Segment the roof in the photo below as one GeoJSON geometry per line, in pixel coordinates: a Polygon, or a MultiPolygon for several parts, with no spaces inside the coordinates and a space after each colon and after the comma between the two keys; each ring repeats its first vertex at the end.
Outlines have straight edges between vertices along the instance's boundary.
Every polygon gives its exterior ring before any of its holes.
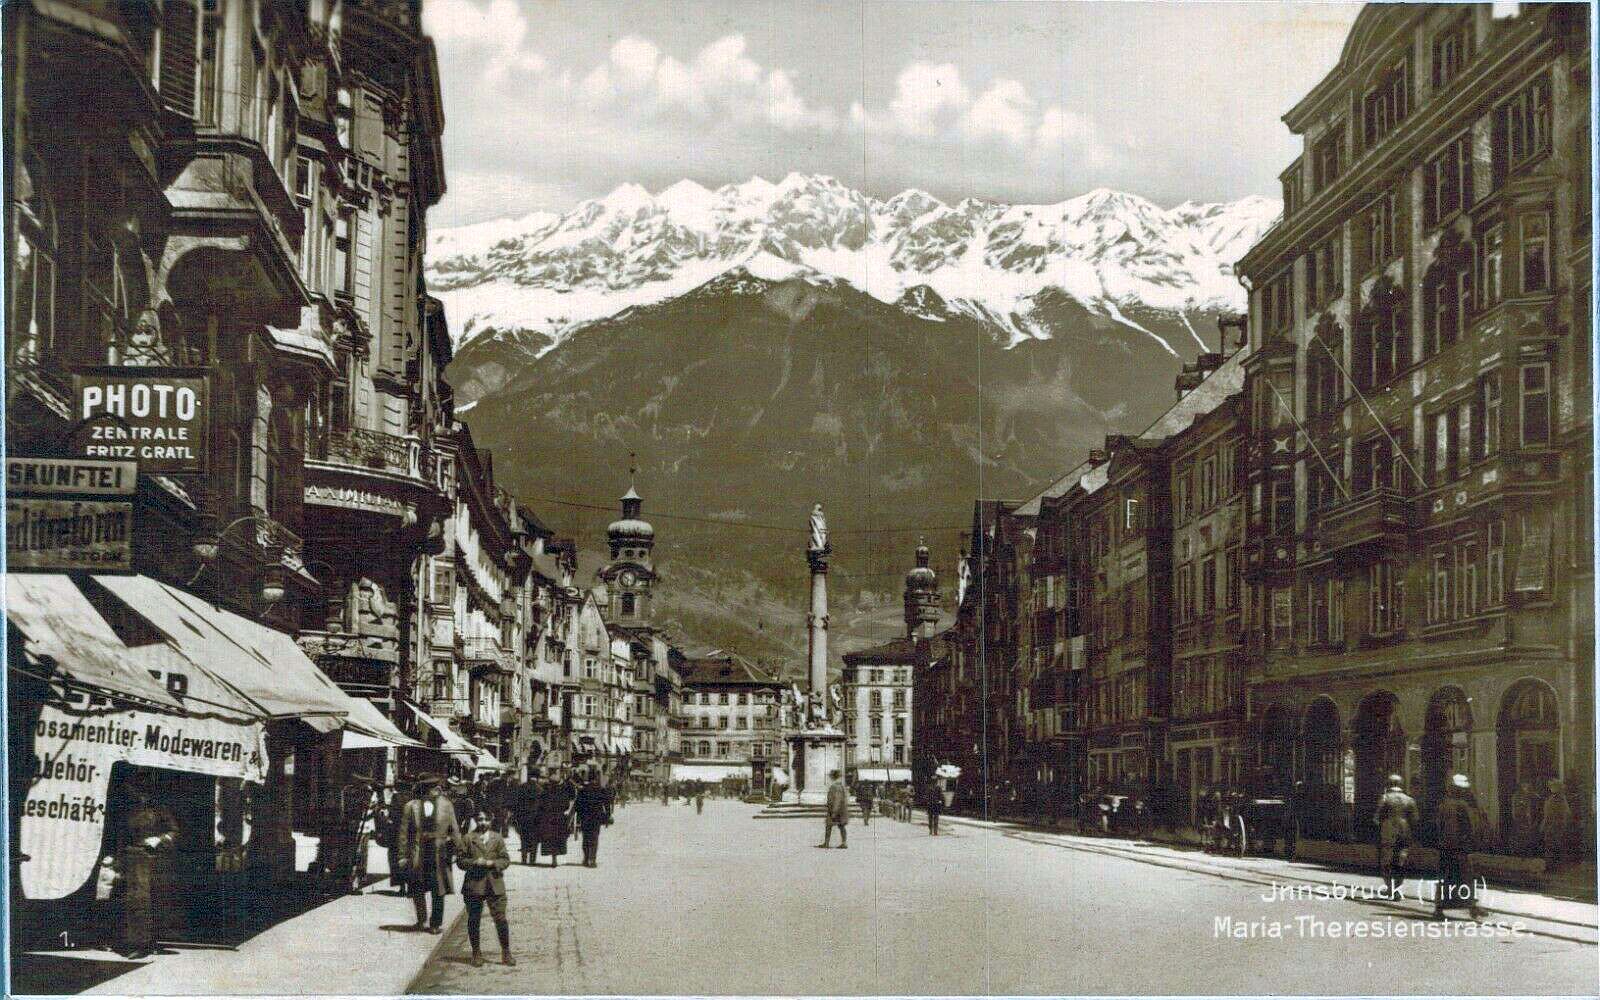
{"type": "Polygon", "coordinates": [[[1064,494],[1080,481],[1086,471],[1091,468],[1090,463],[1084,461],[1052,483],[1039,493],[1018,507],[1014,513],[1019,516],[1036,516],[1040,514],[1043,500],[1056,498],[1064,494]]]}
{"type": "Polygon", "coordinates": [[[685,658],[681,681],[686,686],[759,686],[782,687],[782,682],[741,656],[719,650],[702,657],[685,658]]]}
{"type": "MultiPolygon", "coordinates": [[[[842,658],[847,665],[875,665],[882,664],[905,665],[917,662],[915,641],[907,638],[899,638],[869,648],[845,653],[842,658]]],[[[943,655],[943,640],[936,637],[930,640],[929,660],[936,659],[943,655]]]]}
{"type": "Polygon", "coordinates": [[[1249,351],[1242,348],[1231,355],[1196,387],[1181,398],[1137,438],[1138,442],[1148,444],[1158,443],[1187,429],[1198,419],[1213,411],[1230,397],[1242,390],[1244,381],[1243,362],[1249,351]]]}

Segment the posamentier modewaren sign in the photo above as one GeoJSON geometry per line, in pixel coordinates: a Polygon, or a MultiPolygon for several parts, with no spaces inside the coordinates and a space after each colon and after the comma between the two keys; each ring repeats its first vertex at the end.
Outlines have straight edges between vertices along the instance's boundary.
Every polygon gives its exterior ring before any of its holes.
{"type": "Polygon", "coordinates": [[[78,447],[83,457],[137,461],[141,472],[168,474],[202,473],[206,471],[209,403],[209,372],[202,368],[140,367],[92,367],[77,369],[73,374],[75,418],[79,422],[78,447]]]}

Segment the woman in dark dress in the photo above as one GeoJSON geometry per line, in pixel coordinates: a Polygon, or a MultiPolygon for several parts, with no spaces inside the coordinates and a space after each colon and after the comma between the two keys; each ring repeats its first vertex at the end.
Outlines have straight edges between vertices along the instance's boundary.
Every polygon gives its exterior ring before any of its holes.
{"type": "Polygon", "coordinates": [[[558,778],[551,778],[540,787],[536,801],[536,823],[539,849],[551,859],[551,867],[558,865],[558,858],[565,854],[571,829],[570,799],[566,783],[558,778]]]}
{"type": "Polygon", "coordinates": [[[535,779],[520,783],[508,789],[511,822],[518,835],[522,864],[533,864],[537,861],[538,841],[536,799],[539,789],[539,782],[535,779]]]}

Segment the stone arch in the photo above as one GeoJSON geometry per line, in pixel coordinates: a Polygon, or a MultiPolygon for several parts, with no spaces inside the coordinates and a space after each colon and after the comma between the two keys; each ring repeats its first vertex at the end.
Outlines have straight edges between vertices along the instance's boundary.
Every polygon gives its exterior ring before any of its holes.
{"type": "Polygon", "coordinates": [[[1343,799],[1343,738],[1340,710],[1329,696],[1319,696],[1307,706],[1302,716],[1300,738],[1301,742],[1302,782],[1298,789],[1296,805],[1305,836],[1330,839],[1340,836],[1343,799]]]}
{"type": "Polygon", "coordinates": [[[1258,784],[1276,788],[1292,783],[1295,732],[1296,728],[1293,717],[1288,709],[1281,705],[1271,704],[1265,707],[1258,719],[1258,784]]]}
{"type": "Polygon", "coordinates": [[[1502,817],[1512,817],[1512,798],[1520,787],[1527,786],[1537,801],[1542,801],[1549,781],[1561,779],[1564,769],[1561,753],[1562,723],[1559,698],[1554,688],[1544,680],[1533,677],[1523,677],[1514,682],[1502,696],[1496,718],[1497,783],[1502,817]]]}
{"type": "Polygon", "coordinates": [[[1427,703],[1423,732],[1420,742],[1422,771],[1420,804],[1426,824],[1431,825],[1431,819],[1441,800],[1452,776],[1457,773],[1472,775],[1471,734],[1473,724],[1470,699],[1460,686],[1447,685],[1435,690],[1427,703]]]}
{"type": "Polygon", "coordinates": [[[1361,810],[1373,807],[1381,796],[1386,778],[1392,774],[1404,775],[1405,753],[1405,732],[1400,716],[1399,698],[1387,689],[1379,689],[1366,694],[1357,708],[1353,725],[1355,757],[1355,807],[1359,816],[1361,810]]]}

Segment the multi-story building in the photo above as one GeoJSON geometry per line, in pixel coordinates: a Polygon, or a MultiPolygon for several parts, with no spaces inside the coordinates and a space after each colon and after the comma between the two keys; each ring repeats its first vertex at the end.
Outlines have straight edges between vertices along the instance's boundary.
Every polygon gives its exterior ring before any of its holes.
{"type": "Polygon", "coordinates": [[[728,652],[714,651],[703,656],[684,659],[682,676],[683,708],[682,763],[671,766],[673,780],[700,780],[714,783],[728,779],[743,779],[754,789],[762,789],[783,755],[780,709],[784,684],[743,657],[728,652]]]}
{"type": "Polygon", "coordinates": [[[926,665],[932,655],[931,641],[940,617],[938,577],[929,564],[930,550],[920,540],[915,554],[916,564],[906,575],[903,599],[905,636],[866,649],[844,653],[841,683],[843,728],[847,738],[845,763],[850,780],[905,783],[912,780],[913,711],[913,678],[919,664],[926,665]]]}
{"type": "Polygon", "coordinates": [[[1283,175],[1286,215],[1238,265],[1251,289],[1246,619],[1251,641],[1250,714],[1261,764],[1283,784],[1303,780],[1359,820],[1391,772],[1402,774],[1429,818],[1451,773],[1469,774],[1492,821],[1503,822],[1519,786],[1538,792],[1554,777],[1593,785],[1590,184],[1590,43],[1583,8],[1524,4],[1509,17],[1490,5],[1372,5],[1358,17],[1337,66],[1283,117],[1306,151],[1283,175]]]}

